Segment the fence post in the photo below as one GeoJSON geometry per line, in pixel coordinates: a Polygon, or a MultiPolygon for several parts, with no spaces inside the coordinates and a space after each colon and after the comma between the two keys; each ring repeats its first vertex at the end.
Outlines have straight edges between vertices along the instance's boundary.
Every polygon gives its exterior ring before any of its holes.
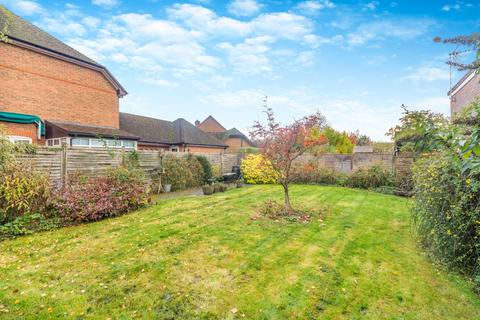
{"type": "Polygon", "coordinates": [[[65,187],[67,182],[68,175],[67,170],[67,147],[66,143],[63,143],[62,145],[61,160],[61,181],[62,187],[65,187]]]}
{"type": "Polygon", "coordinates": [[[222,175],[224,172],[224,156],[223,151],[220,155],[220,169],[222,175]]]}

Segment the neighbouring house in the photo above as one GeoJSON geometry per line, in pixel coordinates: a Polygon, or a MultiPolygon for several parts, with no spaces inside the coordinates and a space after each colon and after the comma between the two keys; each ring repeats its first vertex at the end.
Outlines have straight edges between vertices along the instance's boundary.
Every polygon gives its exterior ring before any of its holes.
{"type": "Polygon", "coordinates": [[[473,70],[471,70],[464,75],[452,88],[448,93],[450,100],[451,115],[459,111],[475,99],[480,97],[480,75],[473,70]]]}
{"type": "Polygon", "coordinates": [[[245,135],[242,132],[235,128],[232,128],[228,130],[216,120],[213,116],[209,115],[203,122],[197,120],[195,123],[196,127],[200,129],[205,132],[209,133],[216,136],[220,140],[224,142],[228,147],[228,152],[236,152],[243,148],[255,147],[255,144],[245,135]]]}
{"type": "Polygon", "coordinates": [[[125,113],[120,113],[120,128],[139,137],[138,146],[139,149],[156,150],[167,150],[177,152],[206,153],[223,153],[227,147],[225,143],[208,133],[204,132],[183,118],[180,118],[174,121],[167,121],[154,118],[125,113]]]}
{"type": "Polygon", "coordinates": [[[106,68],[25,20],[0,6],[0,28],[7,37],[7,41],[0,41],[0,125],[6,129],[7,136],[14,142],[28,142],[53,146],[67,145],[90,148],[108,146],[115,147],[136,148],[138,137],[133,134],[120,130],[119,115],[119,99],[128,93],[106,68]]]}

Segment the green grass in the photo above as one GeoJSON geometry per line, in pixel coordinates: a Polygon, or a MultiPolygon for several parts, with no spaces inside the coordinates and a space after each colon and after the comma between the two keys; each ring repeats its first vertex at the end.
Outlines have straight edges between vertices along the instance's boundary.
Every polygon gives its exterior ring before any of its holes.
{"type": "Polygon", "coordinates": [[[425,257],[417,246],[411,232],[407,199],[344,188],[311,186],[292,186],[292,201],[310,205],[328,205],[330,210],[324,222],[315,220],[307,224],[282,223],[266,220],[251,220],[255,206],[270,197],[281,198],[281,188],[274,186],[256,186],[207,197],[187,197],[165,200],[154,206],[119,218],[40,234],[0,243],[0,319],[70,318],[75,319],[236,319],[480,319],[480,299],[472,293],[470,284],[458,276],[436,269],[425,257]]]}

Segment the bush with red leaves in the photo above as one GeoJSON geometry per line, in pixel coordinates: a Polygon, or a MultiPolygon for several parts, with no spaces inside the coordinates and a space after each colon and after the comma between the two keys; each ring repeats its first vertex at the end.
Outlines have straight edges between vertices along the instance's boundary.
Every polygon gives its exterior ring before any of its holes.
{"type": "Polygon", "coordinates": [[[137,209],[147,204],[149,199],[149,192],[148,187],[141,175],[136,170],[120,167],[108,172],[107,176],[103,176],[92,178],[87,178],[79,176],[74,177],[70,180],[68,185],[55,193],[52,198],[52,204],[64,222],[68,224],[102,220],[106,218],[118,216],[137,209]]]}

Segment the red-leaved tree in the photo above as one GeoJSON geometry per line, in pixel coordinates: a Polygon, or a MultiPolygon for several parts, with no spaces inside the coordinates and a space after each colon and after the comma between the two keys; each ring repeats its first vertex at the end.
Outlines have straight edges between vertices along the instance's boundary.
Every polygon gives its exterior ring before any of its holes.
{"type": "Polygon", "coordinates": [[[294,179],[294,170],[292,170],[292,162],[315,146],[321,145],[327,143],[327,139],[322,135],[321,130],[326,126],[326,119],[320,112],[307,116],[288,125],[283,126],[275,120],[274,114],[271,108],[266,107],[267,122],[265,125],[256,120],[250,134],[252,138],[261,142],[260,146],[264,157],[278,173],[278,183],[284,188],[285,206],[286,213],[291,213],[291,208],[289,194],[289,185],[294,179]]]}

